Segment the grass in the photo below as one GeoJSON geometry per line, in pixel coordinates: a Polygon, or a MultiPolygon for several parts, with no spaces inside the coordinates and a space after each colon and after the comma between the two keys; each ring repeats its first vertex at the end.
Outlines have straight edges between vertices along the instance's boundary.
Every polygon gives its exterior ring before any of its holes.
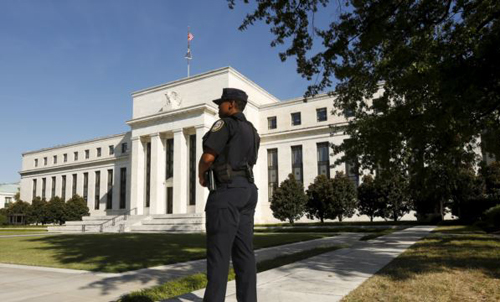
{"type": "Polygon", "coordinates": [[[313,228],[309,227],[298,227],[278,229],[255,229],[254,232],[257,233],[319,233],[338,233],[351,232],[374,233],[378,233],[384,230],[391,230],[395,231],[404,229],[410,226],[399,226],[401,227],[394,228],[388,227],[387,229],[364,227],[365,228],[355,227],[332,228],[324,227],[317,227],[313,228]]]}
{"type": "MultiPolygon", "coordinates": [[[[0,238],[0,262],[6,263],[64,268],[105,272],[121,272],[174,263],[205,258],[205,234],[142,234],[126,233],[124,234],[103,234],[40,236],[34,237],[18,237],[0,238]]],[[[255,249],[327,237],[333,234],[321,233],[279,233],[264,233],[254,235],[254,245],[255,249]]]]}
{"type": "MultiPolygon", "coordinates": [[[[202,273],[198,273],[193,275],[176,279],[154,287],[133,292],[122,297],[119,301],[124,302],[152,302],[171,298],[207,287],[207,281],[206,274],[202,273]]],[[[261,272],[295,262],[338,249],[344,246],[332,246],[330,247],[320,247],[292,254],[277,257],[273,259],[262,261],[257,263],[257,272],[261,272]]],[[[234,271],[231,267],[228,278],[228,281],[234,280],[235,276],[234,271]]]]}
{"type": "Polygon", "coordinates": [[[372,222],[366,221],[359,221],[357,222],[323,222],[325,223],[317,222],[295,223],[293,225],[289,223],[264,224],[256,224],[255,227],[260,227],[293,226],[297,227],[306,226],[368,226],[379,225],[390,226],[388,225],[395,226],[403,225],[410,226],[422,224],[426,224],[416,221],[396,221],[398,222],[390,221],[376,221],[372,222]]]}
{"type": "Polygon", "coordinates": [[[41,228],[46,229],[47,227],[47,225],[14,225],[0,225],[0,231],[3,228],[21,228],[19,229],[26,228],[41,228]]]}
{"type": "Polygon", "coordinates": [[[487,234],[475,227],[469,226],[440,226],[431,234],[418,242],[344,298],[342,302],[357,301],[500,301],[500,239],[487,234]]]}
{"type": "Polygon", "coordinates": [[[5,235],[17,235],[36,234],[45,233],[48,231],[45,229],[36,229],[32,230],[18,229],[0,229],[0,236],[5,235]]]}

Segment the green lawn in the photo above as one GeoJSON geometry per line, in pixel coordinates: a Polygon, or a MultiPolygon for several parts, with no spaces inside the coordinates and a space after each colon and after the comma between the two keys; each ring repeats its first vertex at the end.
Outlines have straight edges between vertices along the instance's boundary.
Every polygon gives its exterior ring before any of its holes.
{"type": "Polygon", "coordinates": [[[477,228],[468,226],[440,226],[431,234],[418,242],[344,298],[342,302],[355,301],[500,301],[500,239],[487,234],[477,228]]]}
{"type": "Polygon", "coordinates": [[[47,232],[46,228],[45,230],[33,229],[35,230],[14,229],[0,229],[0,236],[5,235],[17,235],[36,234],[45,233],[47,232]]]}
{"type": "MultiPolygon", "coordinates": [[[[20,237],[0,238],[0,262],[7,263],[64,268],[106,272],[121,272],[154,266],[205,258],[205,234],[127,234],[97,234],[75,235],[52,235],[32,237],[20,237]]],[[[322,233],[265,233],[255,234],[254,245],[256,249],[300,241],[309,240],[332,236],[332,234],[322,233]]]]}

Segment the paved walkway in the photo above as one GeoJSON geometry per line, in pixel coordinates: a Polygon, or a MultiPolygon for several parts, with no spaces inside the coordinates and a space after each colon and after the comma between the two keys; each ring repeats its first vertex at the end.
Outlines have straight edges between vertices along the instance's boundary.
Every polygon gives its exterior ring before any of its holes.
{"type": "MultiPolygon", "coordinates": [[[[416,242],[427,235],[435,227],[431,226],[416,226],[365,242],[359,242],[348,248],[334,251],[313,257],[291,264],[263,272],[258,274],[258,302],[264,302],[301,302],[305,301],[324,302],[338,301],[382,268],[416,242]]],[[[182,301],[202,301],[204,289],[169,300],[167,302],[182,301]]],[[[228,284],[226,302],[235,302],[235,282],[231,280],[228,284]]]]}
{"type": "MultiPolygon", "coordinates": [[[[98,273],[76,270],[38,267],[18,265],[0,264],[0,302],[26,302],[30,301],[43,302],[47,301],[84,302],[114,301],[124,294],[141,289],[164,283],[172,279],[205,271],[206,263],[204,259],[182,263],[162,266],[132,271],[120,274],[98,273]]],[[[344,244],[351,245],[356,243],[363,234],[357,233],[344,233],[337,236],[297,243],[276,247],[257,250],[256,255],[258,261],[275,258],[276,256],[314,248],[318,246],[328,246],[344,244]]]]}

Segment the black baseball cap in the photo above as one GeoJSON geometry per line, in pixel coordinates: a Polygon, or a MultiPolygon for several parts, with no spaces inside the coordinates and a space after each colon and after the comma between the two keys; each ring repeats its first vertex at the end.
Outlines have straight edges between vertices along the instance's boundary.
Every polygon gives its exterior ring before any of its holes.
{"type": "Polygon", "coordinates": [[[234,88],[223,88],[223,92],[221,98],[212,101],[219,106],[222,102],[230,100],[238,100],[242,101],[247,102],[248,98],[248,95],[242,90],[234,88]]]}

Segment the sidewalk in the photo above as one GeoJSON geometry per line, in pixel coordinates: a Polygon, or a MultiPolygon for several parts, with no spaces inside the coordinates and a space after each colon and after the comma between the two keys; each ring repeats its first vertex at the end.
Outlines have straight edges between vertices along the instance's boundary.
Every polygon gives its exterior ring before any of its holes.
{"type": "MultiPolygon", "coordinates": [[[[365,242],[359,242],[348,248],[330,252],[277,268],[259,273],[257,279],[258,302],[277,302],[281,301],[292,302],[312,301],[317,302],[329,302],[338,301],[365,281],[416,242],[427,235],[433,230],[435,226],[416,226],[365,242]]],[[[166,302],[174,302],[201,301],[205,290],[203,289],[176,298],[167,300],[166,302]]],[[[228,285],[225,302],[236,302],[235,281],[230,281],[228,285]]]]}
{"type": "MultiPolygon", "coordinates": [[[[47,301],[84,302],[114,301],[124,294],[164,283],[170,280],[199,272],[204,272],[206,267],[205,259],[131,271],[119,274],[105,273],[97,273],[85,271],[18,265],[0,264],[0,302],[26,302],[30,301],[43,302],[47,301]]],[[[357,243],[364,234],[356,233],[344,233],[336,236],[257,250],[256,255],[258,261],[275,258],[276,256],[314,248],[318,246],[328,246],[345,244],[350,245],[357,243]]]]}

